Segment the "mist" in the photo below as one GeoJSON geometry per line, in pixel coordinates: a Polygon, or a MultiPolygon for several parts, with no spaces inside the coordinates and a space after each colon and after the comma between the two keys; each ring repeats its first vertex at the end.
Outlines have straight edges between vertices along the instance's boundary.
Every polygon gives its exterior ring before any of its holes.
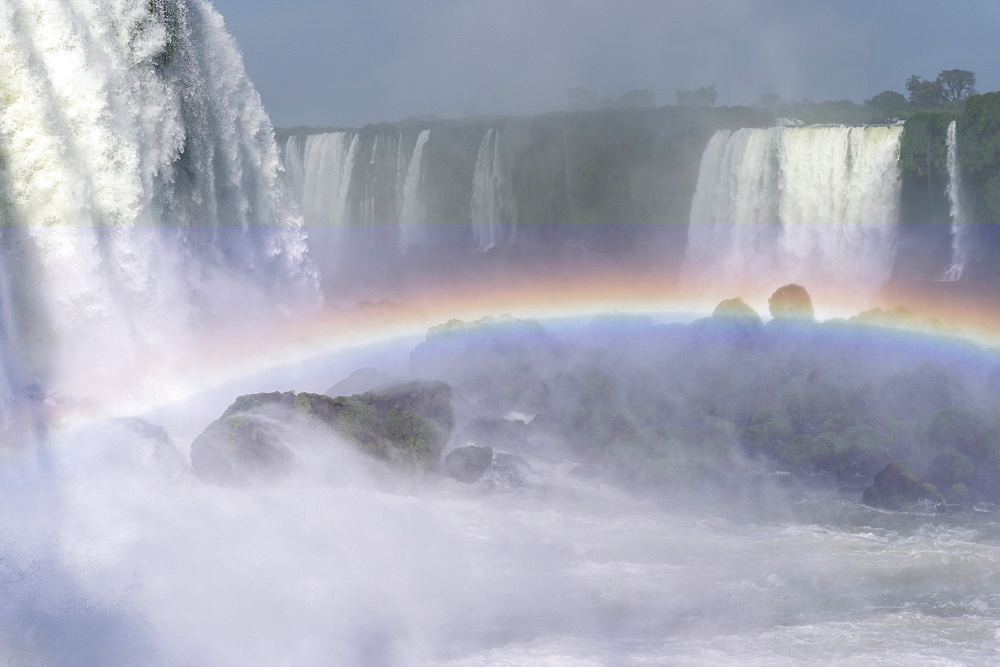
{"type": "MultiPolygon", "coordinates": [[[[1000,94],[900,103],[904,120],[880,105],[799,104],[800,117],[760,102],[760,95],[859,100],[949,66],[979,67],[997,17],[992,5],[762,3],[305,3],[113,2],[37,0],[0,3],[0,471],[0,659],[15,664],[648,664],[990,661],[1000,647],[997,507],[1000,502],[1000,369],[995,342],[1000,243],[990,146],[1000,94]],[[675,91],[716,86],[720,104],[673,104],[675,91]],[[567,110],[567,91],[577,86],[599,102],[567,110]],[[942,42],[931,50],[909,38],[931,26],[942,42]]],[[[990,88],[992,72],[982,67],[977,86],[990,88]]]]}
{"type": "Polygon", "coordinates": [[[659,104],[675,104],[675,91],[716,84],[721,104],[753,105],[766,93],[775,93],[787,100],[865,100],[884,90],[903,90],[903,82],[915,72],[928,77],[949,66],[979,71],[983,91],[1000,87],[992,68],[992,37],[1000,21],[996,8],[989,2],[966,2],[959,12],[932,2],[827,3],[778,1],[766,2],[513,2],[350,3],[336,8],[305,2],[275,8],[263,3],[216,2],[243,49],[249,70],[277,126],[354,126],[427,114],[453,118],[479,114],[523,114],[566,110],[568,90],[578,85],[612,98],[634,89],[652,89],[659,104]]]}

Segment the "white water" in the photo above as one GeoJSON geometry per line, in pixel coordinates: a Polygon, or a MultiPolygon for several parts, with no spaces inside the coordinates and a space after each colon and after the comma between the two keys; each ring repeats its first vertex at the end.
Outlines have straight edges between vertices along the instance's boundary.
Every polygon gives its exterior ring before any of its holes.
{"type": "Polygon", "coordinates": [[[948,126],[946,142],[947,150],[947,170],[949,179],[946,192],[950,205],[952,249],[951,262],[944,275],[944,279],[951,281],[961,280],[964,273],[969,251],[969,223],[966,212],[960,172],[957,156],[957,123],[953,119],[948,126]]]}
{"type": "MultiPolygon", "coordinates": [[[[308,232],[308,242],[310,254],[324,279],[337,264],[346,228],[350,223],[348,197],[351,187],[355,161],[359,148],[358,134],[345,132],[335,132],[307,136],[305,143],[301,171],[303,183],[299,202],[308,232]]],[[[286,153],[294,163],[293,137],[289,138],[286,153]]],[[[290,175],[299,173],[298,166],[287,166],[290,175]]]]}
{"type": "Polygon", "coordinates": [[[85,395],[154,357],[164,364],[200,322],[251,316],[277,304],[286,309],[315,298],[315,280],[305,261],[306,245],[300,222],[286,202],[271,126],[220,16],[203,0],[151,3],[128,0],[10,0],[0,3],[0,216],[3,225],[0,270],[3,280],[2,328],[5,336],[0,387],[0,418],[7,419],[27,383],[85,395]]]}
{"type": "Polygon", "coordinates": [[[503,144],[500,131],[494,127],[487,131],[479,148],[473,178],[472,192],[471,219],[474,247],[483,252],[509,241],[517,220],[517,213],[510,191],[509,177],[504,159],[503,144]]]}
{"type": "Polygon", "coordinates": [[[286,143],[283,159],[283,163],[285,167],[286,180],[294,201],[301,207],[303,199],[305,178],[304,145],[300,146],[297,136],[291,135],[286,143]]]}
{"type": "Polygon", "coordinates": [[[403,184],[400,220],[400,252],[404,254],[410,246],[420,241],[419,231],[424,221],[424,203],[421,198],[422,194],[420,190],[422,160],[424,148],[430,137],[430,129],[425,129],[419,134],[408,166],[403,184]]]}
{"type": "MultiPolygon", "coordinates": [[[[191,476],[178,451],[112,422],[54,439],[50,469],[42,473],[26,460],[8,459],[0,472],[0,490],[18,509],[0,513],[0,595],[0,657],[16,664],[286,664],[792,664],[832,662],[914,664],[932,661],[985,664],[1000,652],[1000,530],[995,515],[981,513],[914,515],[882,512],[826,496],[790,503],[763,495],[737,507],[680,509],[676,501],[639,500],[597,481],[576,479],[569,464],[531,459],[535,477],[528,488],[469,486],[436,476],[417,482],[381,474],[327,437],[312,467],[284,483],[256,488],[229,488],[204,483],[191,476]]],[[[299,446],[316,436],[303,430],[299,446]]]]}
{"type": "Polygon", "coordinates": [[[899,182],[896,165],[901,127],[815,127],[725,130],[715,133],[704,150],[690,216],[689,239],[684,268],[686,277],[697,283],[718,285],[737,291],[746,284],[764,283],[773,287],[789,282],[799,282],[807,286],[836,286],[871,295],[888,280],[893,263],[899,198],[899,182]]]}

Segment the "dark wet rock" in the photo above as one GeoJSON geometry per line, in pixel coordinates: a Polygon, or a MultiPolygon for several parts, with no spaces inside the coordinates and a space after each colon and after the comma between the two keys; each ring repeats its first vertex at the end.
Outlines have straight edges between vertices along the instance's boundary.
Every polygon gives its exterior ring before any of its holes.
{"type": "Polygon", "coordinates": [[[944,491],[944,495],[949,502],[956,503],[963,503],[969,501],[969,489],[967,484],[972,483],[973,473],[973,466],[969,458],[953,448],[949,448],[935,456],[930,463],[927,475],[929,480],[944,491]]]}
{"type": "Polygon", "coordinates": [[[522,457],[512,454],[499,452],[494,455],[492,463],[482,477],[495,486],[506,488],[516,488],[526,486],[530,477],[534,472],[528,461],[522,457]]]}
{"type": "Polygon", "coordinates": [[[731,299],[727,299],[720,302],[712,312],[712,318],[719,320],[737,321],[741,321],[751,324],[761,325],[762,321],[760,315],[751,307],[744,302],[740,297],[731,299]]]}
{"type": "Polygon", "coordinates": [[[802,286],[795,284],[788,284],[776,290],[768,300],[769,310],[773,318],[780,320],[794,320],[813,321],[815,317],[813,305],[809,294],[802,286]]]}
{"type": "Polygon", "coordinates": [[[275,419],[261,412],[234,412],[231,406],[224,416],[211,424],[192,442],[191,455],[192,470],[198,476],[213,481],[227,483],[245,483],[252,480],[271,479],[289,471],[294,458],[281,419],[275,419]]]}
{"type": "Polygon", "coordinates": [[[461,482],[470,483],[478,481],[490,466],[493,460],[493,451],[491,447],[470,446],[460,447],[450,452],[445,459],[444,463],[445,471],[449,476],[461,482]]]}
{"type": "Polygon", "coordinates": [[[874,478],[874,483],[865,490],[862,497],[863,503],[869,506],[897,511],[901,511],[923,503],[943,504],[944,498],[936,486],[920,477],[909,468],[904,461],[896,461],[885,466],[874,478]]]}
{"type": "Polygon", "coordinates": [[[205,479],[225,483],[238,483],[281,476],[291,468],[296,458],[296,447],[300,445],[300,425],[305,424],[330,433],[329,443],[333,445],[345,440],[365,454],[402,470],[421,473],[437,468],[441,453],[450,436],[453,424],[450,387],[443,382],[412,382],[373,392],[333,398],[322,394],[278,392],[241,396],[192,443],[191,458],[194,472],[205,479]]]}

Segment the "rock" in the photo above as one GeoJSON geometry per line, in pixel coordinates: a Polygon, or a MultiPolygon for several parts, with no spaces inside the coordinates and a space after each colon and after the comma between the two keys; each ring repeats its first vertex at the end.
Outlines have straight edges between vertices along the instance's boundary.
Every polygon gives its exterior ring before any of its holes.
{"type": "Polygon", "coordinates": [[[864,504],[879,508],[900,511],[924,502],[930,502],[939,506],[943,504],[944,498],[935,485],[928,482],[918,476],[901,460],[886,465],[874,478],[874,483],[864,491],[862,498],[864,504]]]}
{"type": "Polygon", "coordinates": [[[796,284],[788,284],[776,290],[768,300],[769,310],[772,317],[778,320],[802,320],[813,321],[815,317],[814,309],[809,294],[803,287],[796,284]]]}
{"type": "Polygon", "coordinates": [[[243,483],[257,479],[279,476],[288,472],[296,458],[296,448],[301,446],[300,428],[303,421],[331,432],[330,444],[345,440],[367,455],[405,471],[421,473],[436,469],[453,425],[450,387],[442,382],[412,382],[379,391],[333,398],[321,394],[280,392],[241,396],[192,443],[191,458],[194,472],[205,479],[226,483],[243,483]]]}
{"type": "Polygon", "coordinates": [[[712,312],[712,318],[726,320],[731,320],[744,321],[750,324],[760,325],[762,321],[759,314],[751,307],[744,302],[740,297],[731,299],[727,299],[720,302],[712,312]]]}
{"type": "Polygon", "coordinates": [[[478,481],[490,466],[493,460],[493,450],[489,447],[480,447],[471,445],[452,450],[445,459],[444,465],[446,473],[451,477],[461,482],[472,483],[478,481]]]}
{"type": "Polygon", "coordinates": [[[252,408],[260,411],[243,413],[233,410],[235,403],[221,418],[209,425],[204,432],[195,439],[191,448],[191,463],[193,472],[204,479],[220,483],[239,484],[278,477],[290,470],[294,456],[288,443],[282,419],[270,418],[260,407],[252,408]]]}
{"type": "Polygon", "coordinates": [[[972,482],[974,469],[971,461],[964,455],[953,448],[949,448],[934,457],[930,463],[928,474],[929,480],[941,489],[945,489],[946,498],[951,502],[962,503],[969,501],[969,490],[967,484],[972,482]]]}
{"type": "Polygon", "coordinates": [[[534,470],[524,458],[516,455],[498,452],[494,455],[492,463],[486,471],[483,477],[495,486],[506,488],[516,488],[525,486],[528,482],[529,477],[534,474],[534,470]]]}

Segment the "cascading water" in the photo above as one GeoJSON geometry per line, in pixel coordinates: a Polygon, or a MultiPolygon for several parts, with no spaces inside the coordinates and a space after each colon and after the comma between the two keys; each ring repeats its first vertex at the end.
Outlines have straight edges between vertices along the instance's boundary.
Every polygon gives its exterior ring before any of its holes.
{"type": "Polygon", "coordinates": [[[286,143],[283,159],[285,170],[287,185],[296,203],[301,207],[302,202],[305,179],[304,146],[300,145],[299,138],[292,134],[286,143]]]}
{"type": "MultiPolygon", "coordinates": [[[[355,160],[359,147],[358,134],[343,132],[335,132],[308,136],[305,142],[302,164],[302,188],[299,203],[308,231],[308,242],[310,254],[323,277],[327,276],[332,267],[336,265],[345,227],[349,224],[348,197],[351,186],[355,160]]],[[[291,136],[286,149],[287,170],[291,179],[298,169],[294,164],[296,136],[291,136]]]]}
{"type": "Polygon", "coordinates": [[[952,249],[950,265],[943,276],[944,280],[955,281],[962,279],[968,257],[969,227],[965,206],[960,173],[957,157],[957,123],[953,119],[948,126],[946,139],[947,155],[947,170],[949,179],[946,192],[950,203],[951,231],[952,249]]]}
{"type": "Polygon", "coordinates": [[[0,415],[9,422],[22,396],[52,389],[90,391],[149,358],[163,359],[199,322],[255,314],[277,302],[286,307],[316,299],[315,277],[308,267],[304,234],[279,178],[279,163],[271,125],[219,14],[204,0],[36,2],[0,2],[0,236],[0,336],[3,347],[0,375],[0,415]]]}
{"type": "Polygon", "coordinates": [[[784,282],[794,281],[823,290],[827,287],[850,288],[860,294],[873,295],[889,278],[894,256],[899,197],[897,165],[901,127],[855,127],[809,126],[716,131],[704,151],[690,216],[689,239],[684,266],[684,274],[690,281],[738,290],[750,283],[773,287],[784,282]]]}
{"type": "Polygon", "coordinates": [[[424,129],[418,136],[406,173],[402,188],[402,198],[400,220],[400,253],[405,253],[409,247],[419,242],[418,233],[420,226],[424,221],[424,210],[420,197],[421,171],[423,152],[430,136],[430,129],[424,129]]]}
{"type": "Polygon", "coordinates": [[[473,179],[472,192],[471,219],[473,238],[476,249],[483,252],[509,241],[507,237],[511,234],[517,218],[503,156],[501,134],[497,128],[491,128],[486,133],[478,151],[473,179]]]}

